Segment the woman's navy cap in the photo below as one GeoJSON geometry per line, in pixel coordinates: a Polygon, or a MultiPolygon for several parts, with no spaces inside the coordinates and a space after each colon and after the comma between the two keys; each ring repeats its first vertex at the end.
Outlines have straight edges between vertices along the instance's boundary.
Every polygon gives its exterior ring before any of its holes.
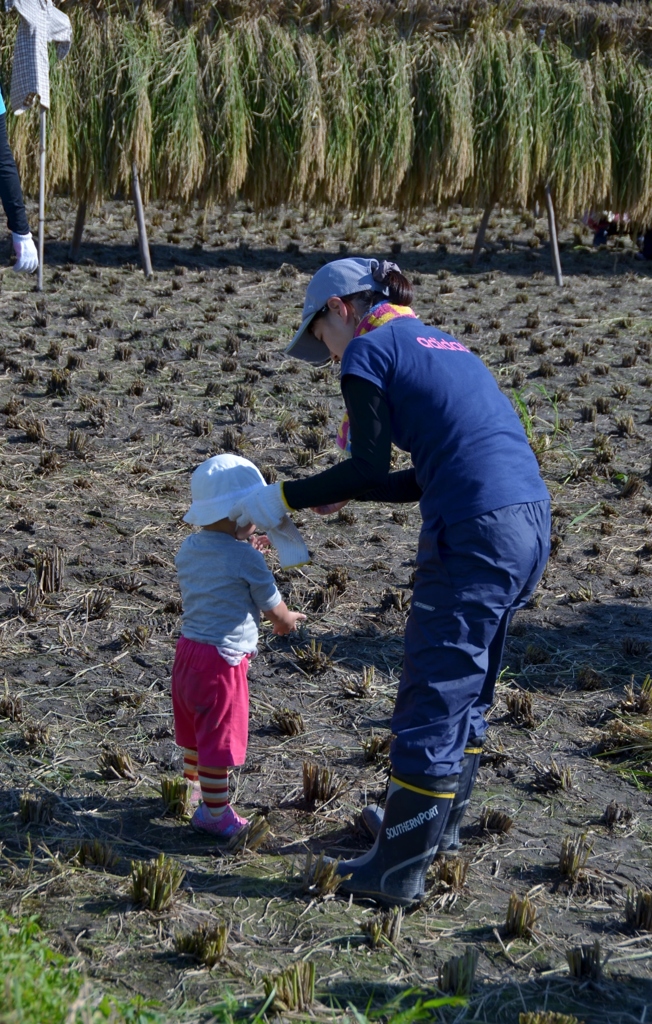
{"type": "Polygon", "coordinates": [[[371,289],[382,295],[388,295],[389,289],[372,276],[379,266],[378,259],[348,258],[331,262],[323,266],[311,279],[306,292],[301,326],[285,350],[297,358],[315,365],[324,365],[329,361],[330,355],[324,343],[318,340],[308,329],[314,317],[332,297],[342,297],[371,289]]]}

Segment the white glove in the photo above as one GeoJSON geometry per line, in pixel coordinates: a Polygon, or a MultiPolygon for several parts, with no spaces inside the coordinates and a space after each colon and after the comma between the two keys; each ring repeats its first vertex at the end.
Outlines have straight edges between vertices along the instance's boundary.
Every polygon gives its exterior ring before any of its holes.
{"type": "Polygon", "coordinates": [[[16,261],[13,267],[14,272],[21,272],[29,274],[33,273],[37,268],[39,263],[37,250],[32,237],[32,234],[22,235],[12,232],[13,245],[16,256],[16,261]]]}
{"type": "Polygon", "coordinates": [[[277,551],[281,568],[285,569],[302,565],[310,562],[310,554],[297,528],[289,516],[285,515],[278,526],[268,529],[269,538],[277,551]]]}
{"type": "Polygon", "coordinates": [[[269,532],[280,524],[287,513],[287,507],[282,497],[281,482],[270,485],[262,484],[251,491],[242,499],[232,507],[229,513],[229,519],[235,520],[238,526],[244,527],[252,523],[256,525],[258,529],[269,532]]]}

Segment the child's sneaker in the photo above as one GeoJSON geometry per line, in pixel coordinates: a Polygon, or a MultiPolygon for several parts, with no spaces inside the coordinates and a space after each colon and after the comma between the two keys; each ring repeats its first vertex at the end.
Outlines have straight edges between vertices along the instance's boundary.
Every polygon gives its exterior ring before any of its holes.
{"type": "Polygon", "coordinates": [[[241,817],[234,811],[231,805],[227,805],[226,809],[222,815],[218,818],[212,816],[206,804],[202,803],[198,806],[191,819],[191,825],[196,831],[207,833],[217,838],[230,839],[239,833],[249,824],[248,820],[241,817]]]}
{"type": "Polygon", "coordinates": [[[198,781],[194,781],[192,785],[190,797],[190,806],[195,809],[202,801],[201,787],[198,781]]]}

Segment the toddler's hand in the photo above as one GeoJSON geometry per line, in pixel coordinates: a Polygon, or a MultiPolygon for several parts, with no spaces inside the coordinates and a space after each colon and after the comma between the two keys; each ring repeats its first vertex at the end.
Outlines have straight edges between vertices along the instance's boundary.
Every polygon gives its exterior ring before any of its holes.
{"type": "Polygon", "coordinates": [[[274,634],[284,636],[297,629],[297,623],[306,619],[306,615],[304,614],[287,610],[284,617],[274,622],[273,629],[274,634]]]}
{"type": "Polygon", "coordinates": [[[312,511],[322,516],[334,514],[343,508],[348,503],[348,499],[344,501],[338,502],[321,506],[311,507],[312,511]]]}
{"type": "Polygon", "coordinates": [[[266,533],[261,535],[255,535],[250,538],[250,544],[258,551],[263,552],[267,550],[271,547],[271,543],[266,533]]]}
{"type": "Polygon", "coordinates": [[[264,612],[264,616],[272,622],[274,634],[283,636],[295,630],[298,622],[306,619],[305,615],[301,613],[290,611],[284,602],[282,601],[274,607],[264,612]]]}

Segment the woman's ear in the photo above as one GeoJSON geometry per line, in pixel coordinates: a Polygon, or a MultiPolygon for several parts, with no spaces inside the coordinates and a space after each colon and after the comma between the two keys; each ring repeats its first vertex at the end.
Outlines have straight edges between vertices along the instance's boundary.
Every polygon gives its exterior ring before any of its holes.
{"type": "Polygon", "coordinates": [[[350,310],[340,297],[333,296],[328,300],[327,305],[328,309],[333,312],[345,322],[347,321],[350,313],[350,310]]]}

